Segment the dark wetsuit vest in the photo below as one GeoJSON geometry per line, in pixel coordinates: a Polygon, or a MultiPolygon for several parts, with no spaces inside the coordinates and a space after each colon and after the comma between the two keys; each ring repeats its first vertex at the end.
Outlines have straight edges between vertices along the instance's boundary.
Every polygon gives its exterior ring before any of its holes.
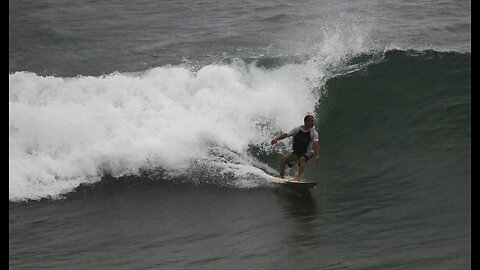
{"type": "Polygon", "coordinates": [[[306,132],[304,132],[300,129],[298,133],[294,136],[293,141],[293,150],[294,154],[300,157],[306,153],[307,151],[308,146],[311,140],[310,133],[310,129],[306,132]]]}

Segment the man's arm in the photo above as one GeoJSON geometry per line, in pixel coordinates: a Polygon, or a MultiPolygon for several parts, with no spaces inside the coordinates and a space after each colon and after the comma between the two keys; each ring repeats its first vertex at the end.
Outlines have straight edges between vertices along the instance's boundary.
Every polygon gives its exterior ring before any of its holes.
{"type": "Polygon", "coordinates": [[[288,137],[288,134],[287,133],[283,133],[279,135],[271,141],[272,146],[273,145],[275,144],[280,140],[284,139],[288,137]]]}
{"type": "Polygon", "coordinates": [[[320,157],[320,146],[319,141],[314,141],[313,143],[315,155],[315,160],[318,164],[320,157]]]}

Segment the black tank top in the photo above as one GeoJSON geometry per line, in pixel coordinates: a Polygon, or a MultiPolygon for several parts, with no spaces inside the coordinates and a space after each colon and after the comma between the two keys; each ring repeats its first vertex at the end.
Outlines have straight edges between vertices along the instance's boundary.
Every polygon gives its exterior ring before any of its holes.
{"type": "Polygon", "coordinates": [[[300,156],[304,155],[307,151],[308,146],[311,140],[310,133],[310,129],[306,132],[304,132],[300,129],[298,133],[294,136],[293,141],[293,150],[294,154],[295,154],[300,157],[300,156]]]}

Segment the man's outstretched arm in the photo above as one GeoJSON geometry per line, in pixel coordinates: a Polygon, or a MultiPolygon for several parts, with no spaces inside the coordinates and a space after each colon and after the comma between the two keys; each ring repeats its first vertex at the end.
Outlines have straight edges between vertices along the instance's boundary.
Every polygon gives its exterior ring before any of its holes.
{"type": "Polygon", "coordinates": [[[283,133],[274,138],[271,142],[272,145],[276,144],[278,141],[284,139],[288,137],[288,134],[287,133],[283,133]]]}

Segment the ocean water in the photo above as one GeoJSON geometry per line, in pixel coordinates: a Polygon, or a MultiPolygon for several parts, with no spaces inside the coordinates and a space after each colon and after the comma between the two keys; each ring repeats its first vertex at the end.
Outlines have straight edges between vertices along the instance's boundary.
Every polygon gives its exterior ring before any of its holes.
{"type": "MultiPolygon", "coordinates": [[[[471,1],[184,1],[43,1],[9,0],[9,269],[471,269],[471,1]],[[269,174],[277,174],[279,158],[292,147],[289,138],[272,147],[269,140],[301,123],[306,112],[315,113],[320,140],[320,162],[308,161],[303,178],[317,182],[317,188],[303,191],[280,187],[269,174]]],[[[296,167],[286,172],[294,175],[296,167]]]]}

